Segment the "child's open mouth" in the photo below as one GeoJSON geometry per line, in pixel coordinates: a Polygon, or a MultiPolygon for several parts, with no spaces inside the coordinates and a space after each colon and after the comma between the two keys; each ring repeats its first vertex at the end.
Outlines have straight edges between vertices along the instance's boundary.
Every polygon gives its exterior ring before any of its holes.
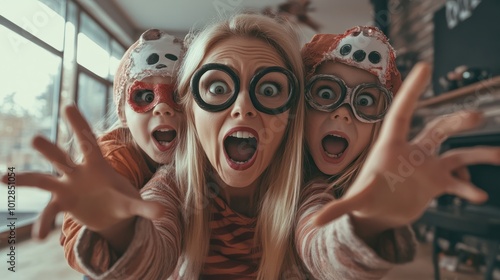
{"type": "Polygon", "coordinates": [[[349,145],[349,143],[346,138],[336,134],[329,134],[323,138],[322,141],[322,145],[323,149],[328,157],[336,159],[341,157],[349,145]]]}
{"type": "Polygon", "coordinates": [[[226,157],[231,168],[238,170],[243,170],[248,168],[254,163],[258,142],[255,132],[246,131],[238,130],[239,131],[234,131],[226,136],[224,140],[224,146],[226,157]]]}
{"type": "Polygon", "coordinates": [[[157,147],[161,150],[159,151],[164,151],[170,148],[172,142],[176,137],[176,130],[172,129],[164,128],[163,128],[155,130],[152,134],[153,137],[156,141],[157,147]]]}

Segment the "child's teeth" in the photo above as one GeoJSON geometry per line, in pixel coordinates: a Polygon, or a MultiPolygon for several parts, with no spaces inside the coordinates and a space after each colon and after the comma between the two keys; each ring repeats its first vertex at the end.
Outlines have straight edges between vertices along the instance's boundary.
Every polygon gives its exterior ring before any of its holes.
{"type": "Polygon", "coordinates": [[[328,157],[334,158],[338,158],[342,156],[343,152],[342,152],[338,154],[331,154],[325,151],[328,157]]]}

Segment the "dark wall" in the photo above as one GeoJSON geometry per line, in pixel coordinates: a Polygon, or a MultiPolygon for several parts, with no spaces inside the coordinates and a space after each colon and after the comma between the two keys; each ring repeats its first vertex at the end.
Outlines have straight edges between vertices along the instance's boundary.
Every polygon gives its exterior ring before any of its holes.
{"type": "MultiPolygon", "coordinates": [[[[468,167],[472,183],[485,191],[489,194],[489,198],[485,205],[491,205],[496,207],[500,207],[500,166],[488,165],[473,165],[468,167]]],[[[444,151],[451,149],[478,146],[493,146],[500,147],[500,134],[491,134],[489,135],[472,136],[462,137],[457,137],[447,140],[443,146],[444,151]]]]}
{"type": "Polygon", "coordinates": [[[433,84],[435,96],[443,92],[438,82],[439,77],[443,76],[450,71],[461,65],[466,65],[470,67],[489,69],[494,76],[500,74],[500,0],[459,0],[451,0],[434,14],[434,63],[433,84]]]}

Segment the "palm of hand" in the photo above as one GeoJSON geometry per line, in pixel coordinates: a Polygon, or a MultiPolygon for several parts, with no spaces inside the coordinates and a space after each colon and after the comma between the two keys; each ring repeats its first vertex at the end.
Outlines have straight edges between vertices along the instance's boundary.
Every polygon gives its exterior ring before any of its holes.
{"type": "Polygon", "coordinates": [[[57,191],[53,191],[53,197],[50,203],[55,203],[60,211],[65,211],[70,213],[79,223],[87,226],[90,230],[97,231],[105,229],[118,223],[123,219],[128,218],[133,214],[128,211],[129,205],[133,199],[140,199],[139,192],[133,187],[129,181],[115,171],[108,163],[103,160],[91,163],[83,163],[74,167],[70,173],[66,173],[58,179],[61,184],[61,189],[57,191]]]}
{"type": "Polygon", "coordinates": [[[481,163],[500,164],[500,150],[496,148],[477,147],[450,151],[437,156],[437,149],[448,136],[476,126],[481,119],[481,115],[473,112],[462,112],[436,119],[411,141],[407,140],[412,112],[419,95],[424,90],[431,69],[425,64],[418,64],[406,79],[386,117],[377,141],[372,148],[357,178],[342,198],[325,206],[317,216],[316,223],[322,225],[347,213],[380,222],[387,228],[393,228],[411,223],[423,213],[431,200],[437,196],[446,193],[454,194],[474,202],[482,202],[488,197],[483,191],[471,185],[467,177],[461,180],[453,176],[454,171],[462,169],[467,165],[481,163]]]}
{"type": "MultiPolygon", "coordinates": [[[[162,209],[160,205],[156,203],[142,200],[139,193],[130,182],[112,168],[104,159],[94,136],[89,126],[76,107],[70,106],[65,109],[66,116],[74,132],[83,155],[83,161],[79,164],[75,164],[66,153],[54,144],[42,137],[36,137],[33,141],[33,145],[44,157],[50,161],[59,172],[60,177],[39,173],[29,173],[17,174],[16,180],[17,186],[32,186],[52,192],[52,198],[41,214],[33,229],[33,235],[43,238],[47,235],[57,214],[62,211],[70,213],[72,217],[91,230],[98,232],[104,232],[111,229],[116,225],[130,220],[135,216],[140,216],[150,219],[160,217],[162,209]]],[[[7,177],[3,176],[2,181],[7,182],[7,177]]]]}

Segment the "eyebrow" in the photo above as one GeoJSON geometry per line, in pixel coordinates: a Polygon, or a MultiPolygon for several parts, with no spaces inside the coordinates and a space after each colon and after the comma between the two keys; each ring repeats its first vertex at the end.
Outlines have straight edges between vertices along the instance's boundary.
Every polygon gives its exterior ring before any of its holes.
{"type": "Polygon", "coordinates": [[[287,69],[288,68],[278,65],[272,65],[268,66],[262,66],[257,68],[254,74],[254,75],[261,71],[261,70],[271,67],[279,67],[287,69]]]}
{"type": "MultiPolygon", "coordinates": [[[[254,77],[258,72],[259,72],[264,69],[271,67],[281,67],[286,69],[288,68],[278,65],[271,65],[267,66],[261,66],[256,69],[255,70],[253,74],[254,77]]],[[[241,73],[231,65],[222,63],[218,63],[224,65],[228,67],[233,71],[239,76],[241,75],[241,73]]]]}

